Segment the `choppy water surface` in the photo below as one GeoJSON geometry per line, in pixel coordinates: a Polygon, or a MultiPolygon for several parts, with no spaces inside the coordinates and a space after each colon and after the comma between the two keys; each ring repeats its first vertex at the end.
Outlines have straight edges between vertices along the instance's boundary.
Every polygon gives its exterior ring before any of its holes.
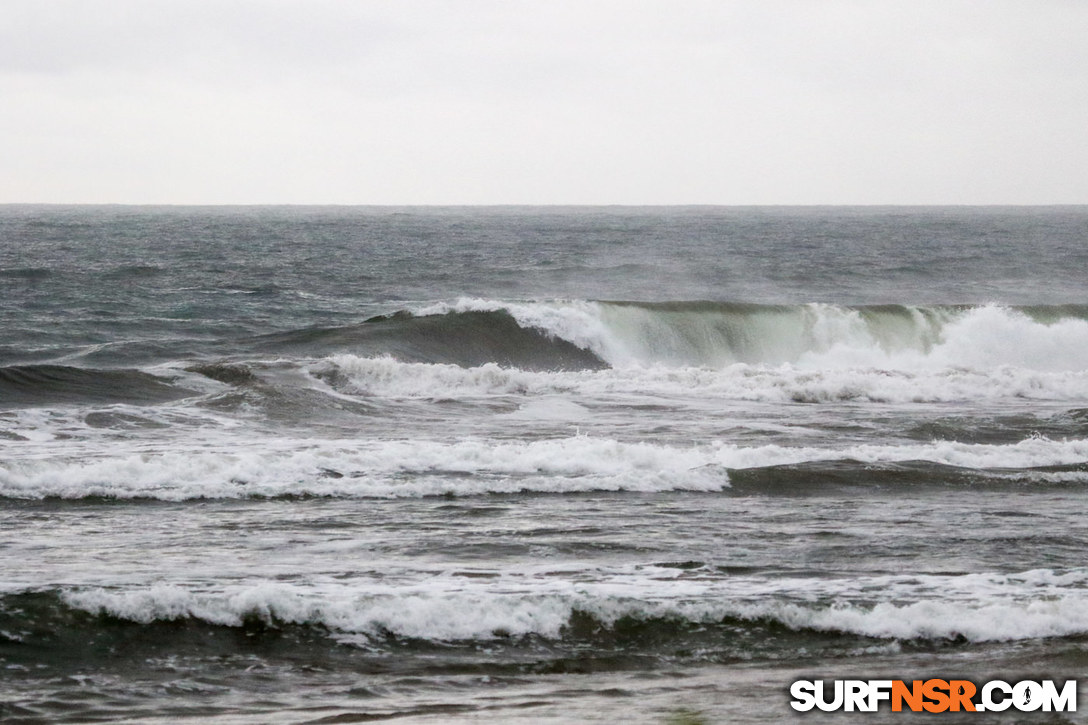
{"type": "Polygon", "coordinates": [[[156,721],[301,722],[497,720],[774,722],[790,715],[788,684],[799,677],[1086,678],[1088,494],[1088,209],[883,209],[547,209],[2,207],[0,219],[0,718],[17,722],[156,721]]]}

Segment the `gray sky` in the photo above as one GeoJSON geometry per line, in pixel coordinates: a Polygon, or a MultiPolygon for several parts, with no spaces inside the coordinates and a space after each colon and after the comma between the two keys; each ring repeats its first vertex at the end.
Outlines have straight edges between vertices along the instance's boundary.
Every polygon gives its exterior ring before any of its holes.
{"type": "Polygon", "coordinates": [[[482,203],[767,204],[1088,203],[1088,3],[1081,0],[762,0],[566,1],[403,0],[0,0],[0,202],[478,204],[482,203]]]}

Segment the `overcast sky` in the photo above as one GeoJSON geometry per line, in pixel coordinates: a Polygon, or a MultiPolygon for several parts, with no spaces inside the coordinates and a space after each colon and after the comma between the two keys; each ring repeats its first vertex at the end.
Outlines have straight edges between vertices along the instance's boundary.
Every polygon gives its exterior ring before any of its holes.
{"type": "Polygon", "coordinates": [[[398,0],[0,0],[0,202],[451,204],[841,204],[1088,203],[1088,3],[1083,0],[880,0],[448,1],[398,0]]]}

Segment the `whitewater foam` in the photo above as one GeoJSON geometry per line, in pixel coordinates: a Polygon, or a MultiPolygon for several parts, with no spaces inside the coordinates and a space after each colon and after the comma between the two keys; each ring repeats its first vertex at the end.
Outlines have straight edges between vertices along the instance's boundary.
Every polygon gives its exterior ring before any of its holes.
{"type": "Polygon", "coordinates": [[[343,375],[344,381],[333,380],[334,387],[348,394],[399,398],[443,398],[494,395],[526,395],[571,394],[580,398],[632,394],[674,398],[715,398],[748,401],[822,403],[850,401],[892,403],[952,402],[1009,399],[1057,400],[1088,400],[1088,371],[1046,372],[1005,366],[987,370],[957,367],[905,370],[870,367],[832,367],[823,369],[785,363],[778,366],[737,364],[718,369],[695,367],[637,366],[596,371],[560,372],[533,372],[491,364],[468,368],[447,364],[404,363],[389,357],[369,358],[342,353],[314,366],[314,372],[328,380],[327,370],[330,365],[343,375]]]}
{"type": "MultiPolygon", "coordinates": [[[[557,493],[584,491],[720,491],[729,485],[726,469],[742,469],[825,461],[854,461],[862,463],[929,462],[978,470],[1035,468],[1088,462],[1088,440],[1055,441],[1035,436],[1010,445],[972,444],[949,441],[907,445],[797,446],[741,446],[720,441],[688,446],[628,442],[580,435],[570,437],[530,441],[468,439],[450,443],[427,440],[351,441],[268,439],[256,445],[222,445],[162,450],[116,443],[111,453],[91,452],[61,460],[30,455],[0,463],[0,495],[19,498],[141,497],[166,500],[285,496],[374,497],[465,496],[525,491],[557,493]]],[[[1084,473],[1069,473],[1080,481],[1084,473]]]]}
{"type": "Polygon", "coordinates": [[[495,579],[468,579],[440,573],[414,583],[384,583],[379,580],[304,583],[248,582],[207,590],[166,583],[129,589],[91,587],[64,591],[63,600],[72,607],[142,623],[193,619],[234,628],[253,618],[274,626],[293,624],[324,626],[338,635],[394,636],[436,641],[480,640],[529,635],[562,639],[575,613],[588,613],[605,626],[614,626],[620,618],[677,620],[709,625],[727,618],[751,621],[775,621],[792,629],[842,632],[893,640],[966,638],[971,641],[1008,641],[1088,633],[1088,596],[1084,589],[1088,574],[1082,570],[1063,572],[1038,570],[1016,574],[923,575],[821,579],[710,578],[697,573],[692,577],[649,566],[639,570],[598,570],[589,582],[543,577],[534,572],[508,573],[495,579]]]}

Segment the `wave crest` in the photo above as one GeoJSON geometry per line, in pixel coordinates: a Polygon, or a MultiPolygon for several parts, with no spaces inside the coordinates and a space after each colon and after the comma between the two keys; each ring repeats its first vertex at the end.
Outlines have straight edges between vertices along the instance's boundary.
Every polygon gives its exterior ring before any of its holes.
{"type": "Polygon", "coordinates": [[[706,570],[678,570],[661,565],[597,572],[603,581],[578,584],[525,572],[492,579],[470,579],[441,573],[412,584],[363,579],[351,582],[295,583],[260,581],[207,590],[166,583],[130,588],[87,587],[46,593],[8,592],[0,600],[21,599],[24,606],[3,609],[8,617],[40,616],[38,610],[64,606],[81,612],[143,624],[189,620],[222,627],[245,627],[257,622],[268,627],[302,626],[323,628],[345,642],[366,642],[390,637],[436,642],[475,642],[520,637],[538,637],[557,641],[607,643],[637,628],[652,627],[660,637],[678,636],[695,627],[732,641],[738,628],[759,630],[768,626],[800,634],[833,633],[888,640],[935,641],[961,639],[973,642],[1009,641],[1088,634],[1088,603],[1085,570],[1060,572],[1044,569],[1008,574],[880,576],[814,580],[807,578],[718,577],[706,570]]]}
{"type": "Polygon", "coordinates": [[[575,436],[533,441],[463,440],[453,443],[424,440],[347,441],[269,440],[258,452],[212,445],[161,452],[116,450],[110,455],[88,455],[70,460],[25,459],[0,462],[0,496],[29,499],[107,497],[169,500],[307,496],[358,498],[393,498],[447,495],[470,496],[523,492],[560,493],[599,491],[661,492],[666,491],[724,492],[736,477],[742,494],[812,492],[827,484],[869,485],[872,477],[854,470],[872,464],[911,464],[887,468],[907,485],[925,483],[945,485],[966,480],[973,485],[1007,485],[1010,480],[1041,484],[1083,484],[1088,478],[1082,464],[1088,459],[1088,441],[1029,438],[1013,444],[962,443],[949,441],[900,445],[857,445],[840,448],[767,445],[748,447],[721,442],[699,445],[632,443],[604,438],[575,436]],[[763,476],[747,469],[811,464],[793,475],[783,469],[763,476]],[[948,475],[947,467],[974,469],[971,477],[948,475]]]}
{"type": "Polygon", "coordinates": [[[510,302],[480,299],[464,299],[431,305],[412,310],[413,318],[446,318],[483,313],[503,313],[513,318],[521,328],[536,330],[590,352],[613,367],[645,365],[724,367],[733,364],[797,364],[811,369],[865,366],[898,369],[968,366],[988,369],[1008,365],[1043,371],[1081,371],[1088,359],[1088,309],[1078,306],[1010,308],[998,306],[916,306],[894,305],[852,307],[818,303],[799,305],[764,305],[706,302],[655,303],[572,301],[538,302],[510,302]]]}

